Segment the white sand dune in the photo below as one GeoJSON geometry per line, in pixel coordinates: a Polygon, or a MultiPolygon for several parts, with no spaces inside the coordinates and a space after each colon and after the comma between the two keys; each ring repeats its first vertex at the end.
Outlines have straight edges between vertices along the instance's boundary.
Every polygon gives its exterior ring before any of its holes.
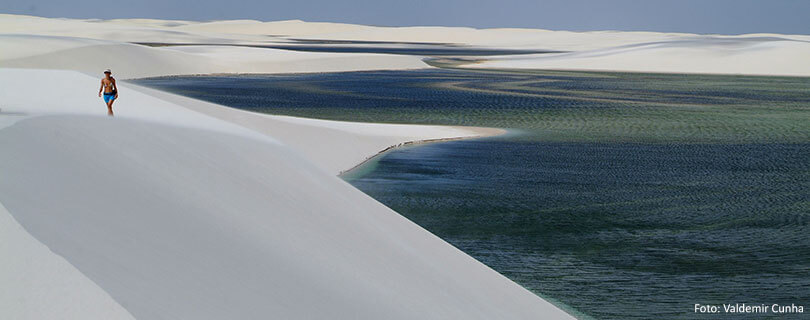
{"type": "Polygon", "coordinates": [[[364,318],[368,319],[461,318],[468,319],[564,317],[562,312],[338,179],[317,169],[283,147],[240,137],[131,120],[81,116],[46,116],[23,120],[1,131],[0,167],[5,177],[0,183],[1,201],[32,235],[71,263],[138,318],[155,319],[364,318]],[[32,179],[33,172],[48,179],[32,179]]]}
{"type": "MultiPolygon", "coordinates": [[[[92,20],[49,18],[19,15],[0,14],[0,31],[4,34],[21,34],[51,36],[63,36],[123,42],[170,42],[193,43],[233,43],[237,35],[229,35],[229,37],[219,37],[215,35],[200,33],[189,33],[173,29],[183,22],[141,19],[103,20],[92,20]]],[[[252,37],[248,39],[259,39],[252,37]]]]}
{"type": "MultiPolygon", "coordinates": [[[[424,318],[534,319],[538,317],[563,318],[571,317],[335,177],[335,173],[390,144],[411,140],[485,134],[473,129],[431,126],[357,124],[254,114],[122,83],[116,119],[90,115],[103,113],[104,106],[94,94],[97,79],[73,71],[0,69],[0,174],[0,203],[9,210],[1,220],[3,228],[14,228],[11,217],[54,253],[39,253],[38,259],[65,260],[76,268],[60,272],[85,280],[85,286],[75,286],[79,303],[92,303],[112,317],[208,319],[299,318],[405,319],[424,318]],[[36,95],[38,88],[29,84],[48,77],[49,95],[36,95]],[[121,311],[109,297],[126,309],[121,311]]],[[[23,273],[15,266],[4,268],[15,281],[54,281],[48,271],[35,269],[23,273]]],[[[45,314],[63,306],[62,301],[51,302],[44,296],[22,296],[26,306],[40,306],[45,314]]],[[[17,260],[30,253],[19,250],[3,250],[4,259],[17,260]]],[[[21,236],[9,239],[8,248],[22,248],[21,236]]]]}
{"type": "Polygon", "coordinates": [[[310,22],[306,22],[299,20],[292,20],[265,22],[253,20],[231,20],[227,21],[216,21],[210,22],[190,23],[177,27],[177,29],[185,32],[196,33],[200,32],[217,34],[222,33],[241,35],[248,35],[269,36],[281,38],[299,38],[304,39],[308,36],[321,36],[327,34],[338,34],[346,32],[365,30],[373,27],[358,25],[338,23],[310,22]]]}

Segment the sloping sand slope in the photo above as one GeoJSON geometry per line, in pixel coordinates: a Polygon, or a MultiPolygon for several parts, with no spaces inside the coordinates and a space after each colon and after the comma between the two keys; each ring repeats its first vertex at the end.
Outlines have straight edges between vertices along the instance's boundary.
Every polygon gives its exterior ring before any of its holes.
{"type": "Polygon", "coordinates": [[[0,313],[4,319],[133,319],[133,317],[104,291],[63,258],[55,254],[18,224],[5,208],[0,204],[0,289],[0,313]]]}
{"type": "Polygon", "coordinates": [[[80,116],[49,116],[24,120],[0,131],[0,170],[5,174],[0,184],[0,200],[31,234],[77,267],[137,317],[147,319],[365,318],[370,319],[532,319],[542,315],[564,317],[560,311],[335,177],[322,172],[281,146],[229,135],[127,120],[80,116]]]}

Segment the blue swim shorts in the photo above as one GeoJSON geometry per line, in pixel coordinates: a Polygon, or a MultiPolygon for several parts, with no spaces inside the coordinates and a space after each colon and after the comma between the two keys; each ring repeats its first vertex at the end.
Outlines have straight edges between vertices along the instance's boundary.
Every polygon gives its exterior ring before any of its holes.
{"type": "Polygon", "coordinates": [[[109,93],[111,94],[105,93],[103,94],[103,98],[105,102],[105,103],[109,103],[111,101],[115,100],[115,94],[109,93]]]}

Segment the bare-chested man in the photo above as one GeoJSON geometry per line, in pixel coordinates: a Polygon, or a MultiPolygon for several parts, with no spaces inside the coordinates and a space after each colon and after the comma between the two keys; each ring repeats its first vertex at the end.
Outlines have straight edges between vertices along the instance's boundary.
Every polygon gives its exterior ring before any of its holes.
{"type": "Polygon", "coordinates": [[[114,101],[118,98],[118,92],[117,88],[116,81],[111,75],[111,70],[109,69],[104,70],[105,77],[101,79],[101,86],[98,93],[99,97],[102,97],[102,90],[103,92],[103,98],[108,108],[108,115],[113,117],[113,105],[114,101]]]}

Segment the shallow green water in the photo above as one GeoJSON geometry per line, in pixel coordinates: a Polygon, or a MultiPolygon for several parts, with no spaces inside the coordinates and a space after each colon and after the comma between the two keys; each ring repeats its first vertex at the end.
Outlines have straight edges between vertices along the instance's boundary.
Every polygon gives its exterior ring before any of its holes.
{"type": "Polygon", "coordinates": [[[512,128],[512,134],[503,137],[432,144],[394,150],[345,177],[353,185],[510,278],[542,296],[549,298],[578,316],[605,319],[692,318],[740,318],[736,315],[695,315],[693,304],[749,303],[810,304],[810,80],[802,78],[543,72],[472,72],[429,70],[425,71],[368,72],[277,76],[194,77],[149,79],[140,83],[239,108],[277,114],[359,121],[477,125],[512,128]]]}

